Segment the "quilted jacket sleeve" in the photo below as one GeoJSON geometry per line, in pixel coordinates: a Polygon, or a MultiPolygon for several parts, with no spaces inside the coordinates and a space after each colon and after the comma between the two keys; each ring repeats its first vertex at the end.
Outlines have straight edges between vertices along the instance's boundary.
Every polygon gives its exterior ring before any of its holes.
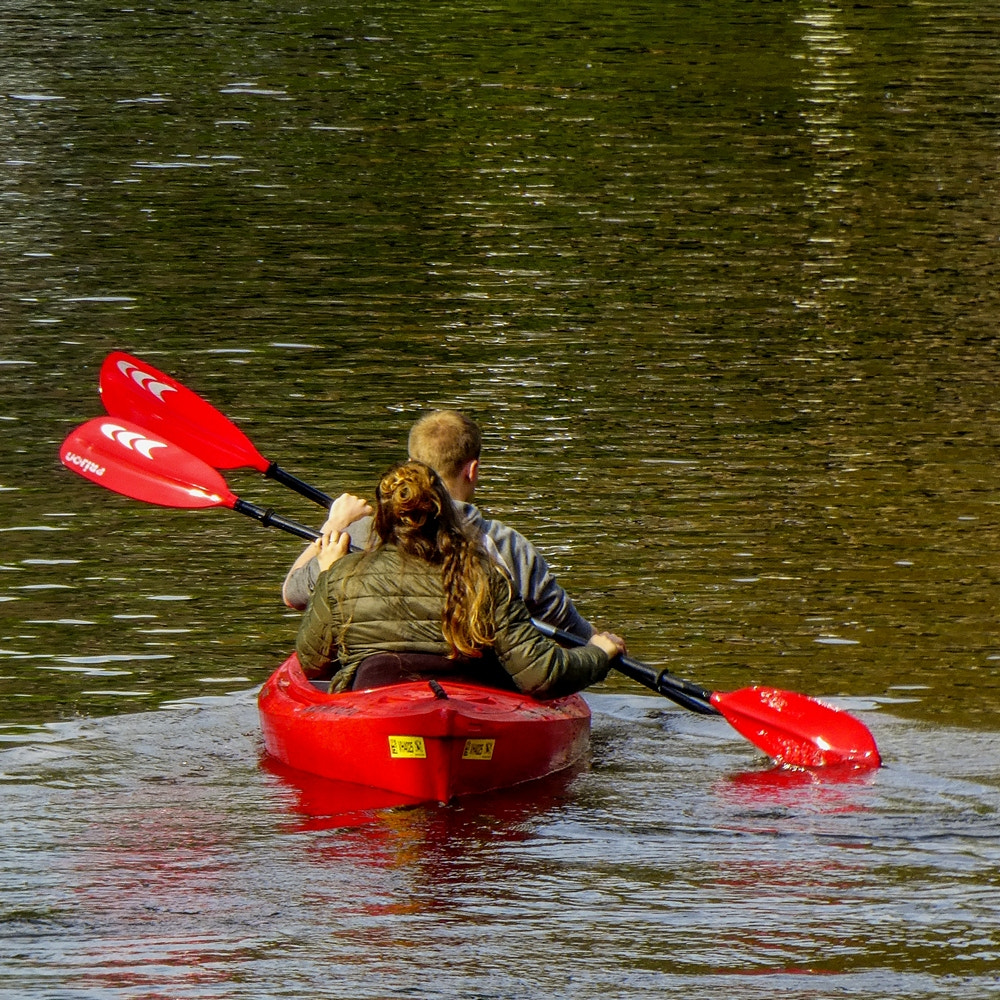
{"type": "Polygon", "coordinates": [[[317,583],[301,620],[296,641],[296,650],[299,661],[306,675],[310,677],[330,676],[338,665],[336,639],[339,622],[335,621],[333,608],[325,574],[320,574],[317,583]]]}
{"type": "Polygon", "coordinates": [[[495,653],[519,690],[539,698],[555,698],[577,692],[603,679],[610,670],[610,659],[602,649],[594,645],[566,649],[540,634],[532,624],[528,610],[521,598],[512,593],[507,581],[498,573],[491,574],[496,611],[495,653]]]}

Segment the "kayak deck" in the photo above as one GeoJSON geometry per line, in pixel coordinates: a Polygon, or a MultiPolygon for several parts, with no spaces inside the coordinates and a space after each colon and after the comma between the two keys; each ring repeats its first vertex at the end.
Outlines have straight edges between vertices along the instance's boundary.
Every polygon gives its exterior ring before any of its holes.
{"type": "Polygon", "coordinates": [[[446,680],[410,682],[372,689],[332,694],[321,692],[306,678],[293,653],[262,686],[258,702],[265,747],[270,755],[290,767],[326,778],[395,792],[424,801],[447,802],[457,797],[510,787],[563,770],[582,756],[589,742],[590,709],[579,695],[542,702],[520,693],[446,680]]]}

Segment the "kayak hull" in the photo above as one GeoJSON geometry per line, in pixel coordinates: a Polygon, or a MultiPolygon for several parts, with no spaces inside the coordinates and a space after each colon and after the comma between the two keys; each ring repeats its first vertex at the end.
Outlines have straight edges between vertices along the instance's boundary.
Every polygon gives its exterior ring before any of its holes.
{"type": "Polygon", "coordinates": [[[441,679],[437,682],[417,681],[366,690],[327,695],[308,681],[293,653],[264,684],[257,699],[265,747],[270,756],[292,768],[334,780],[394,792],[419,801],[447,802],[455,798],[505,788],[535,780],[569,767],[585,753],[589,740],[591,710],[579,695],[543,702],[519,693],[441,679]]]}

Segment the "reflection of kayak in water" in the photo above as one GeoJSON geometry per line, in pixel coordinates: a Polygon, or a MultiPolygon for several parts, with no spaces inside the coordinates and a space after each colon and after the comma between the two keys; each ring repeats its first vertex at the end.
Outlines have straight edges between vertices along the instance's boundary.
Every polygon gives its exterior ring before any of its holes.
{"type": "Polygon", "coordinates": [[[257,701],[267,753],[290,767],[335,780],[401,793],[416,800],[446,802],[456,797],[514,786],[565,769],[583,754],[589,742],[590,710],[579,694],[543,703],[520,693],[453,681],[418,681],[328,695],[305,677],[294,654],[264,683],[257,701]]]}

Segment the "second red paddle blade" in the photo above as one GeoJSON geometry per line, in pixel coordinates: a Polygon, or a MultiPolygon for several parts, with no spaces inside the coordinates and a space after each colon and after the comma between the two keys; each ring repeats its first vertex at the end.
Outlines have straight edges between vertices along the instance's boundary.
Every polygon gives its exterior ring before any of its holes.
{"type": "Polygon", "coordinates": [[[846,712],[804,695],[773,688],[756,686],[729,693],[714,692],[711,701],[736,730],[779,763],[800,767],[850,765],[855,767],[878,768],[882,761],[873,736],[864,724],[846,712]]]}
{"type": "Polygon", "coordinates": [[[218,469],[252,467],[263,473],[270,465],[243,432],[227,417],[191,390],[147,363],[123,352],[113,352],[104,360],[100,375],[100,390],[103,404],[109,414],[131,420],[169,439],[218,469]]]}

